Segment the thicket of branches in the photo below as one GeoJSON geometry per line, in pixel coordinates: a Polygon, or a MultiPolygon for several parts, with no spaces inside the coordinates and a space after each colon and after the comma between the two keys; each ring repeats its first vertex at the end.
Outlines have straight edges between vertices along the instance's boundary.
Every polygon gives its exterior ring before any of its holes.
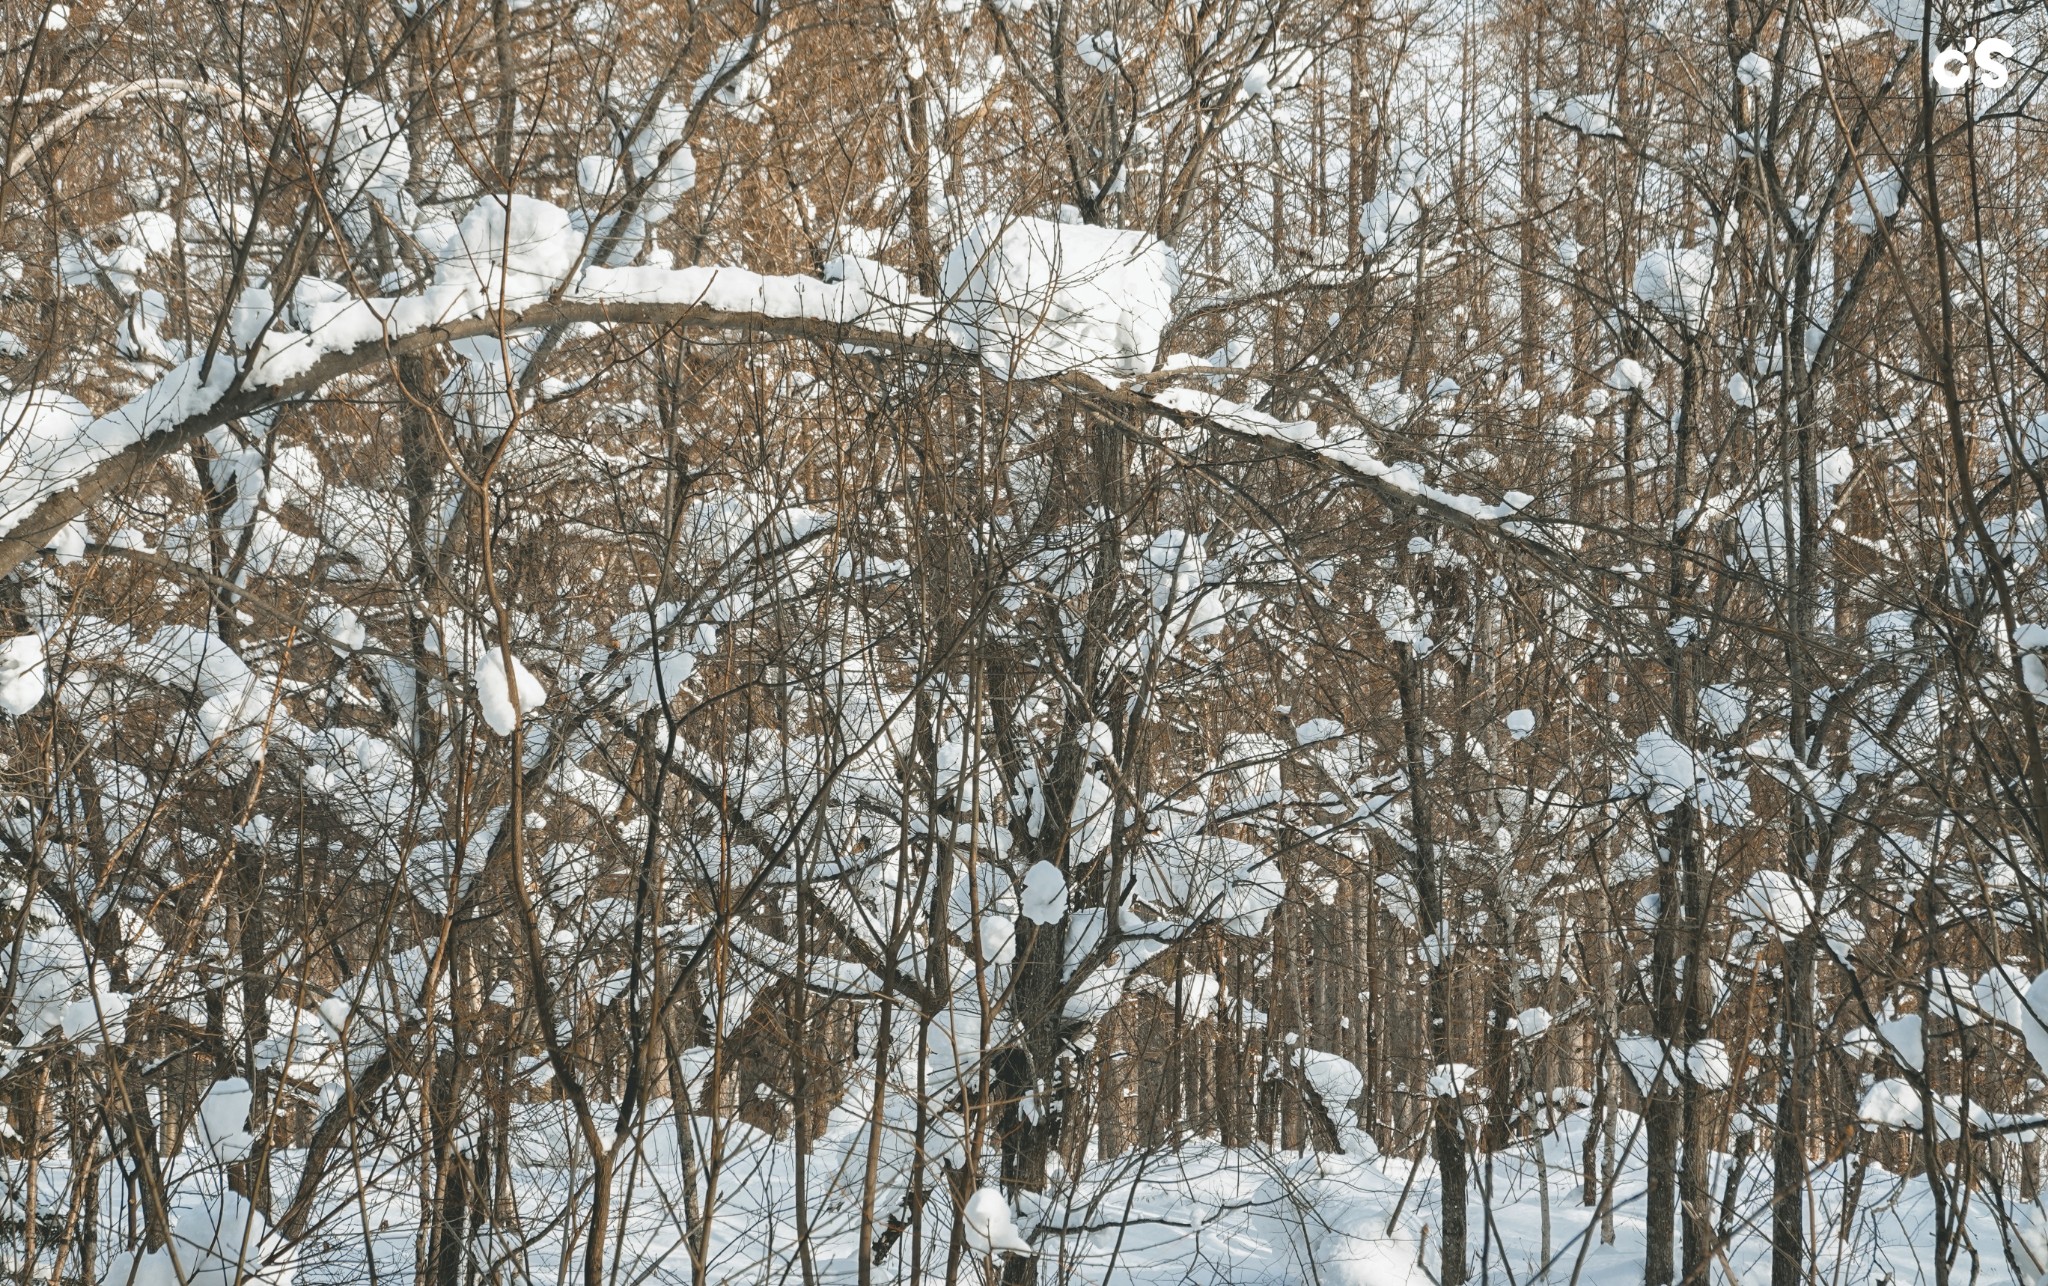
{"type": "MultiPolygon", "coordinates": [[[[4,955],[5,1261],[21,1279],[154,1286],[409,1276],[419,1283],[989,1279],[1047,1283],[1103,1270],[1067,1248],[1132,1218],[1100,1176],[1196,1145],[1422,1160],[1398,1206],[1439,1286],[1530,1258],[1495,1230],[1494,1163],[1570,1137],[1585,1235],[1534,1255],[1562,1280],[1622,1216],[1651,1285],[1724,1281],[1737,1246],[1769,1246],[1773,1286],[1808,1282],[1860,1233],[1858,1191],[1877,1166],[1925,1183],[1925,1278],[2048,1272],[2035,1124],[2048,1108],[2045,705],[2048,700],[2048,199],[2032,13],[1770,0],[1438,6],[1290,0],[264,4],[83,2],[3,11],[0,297],[4,955]],[[957,319],[1000,228],[1057,240],[1091,224],[1170,246],[1177,291],[1163,336],[1114,334],[1115,369],[1006,366],[957,319]],[[1939,95],[1922,71],[1934,49],[1995,33],[2021,46],[2008,86],[1939,95]],[[775,1156],[790,1204],[736,1215],[737,1157],[775,1156]],[[821,316],[755,278],[691,267],[822,278],[860,308],[821,316]],[[1819,1173],[1854,1176],[1816,1216],[1819,1173]]],[[[1144,323],[1122,276],[1099,292],[1144,323]]]]}

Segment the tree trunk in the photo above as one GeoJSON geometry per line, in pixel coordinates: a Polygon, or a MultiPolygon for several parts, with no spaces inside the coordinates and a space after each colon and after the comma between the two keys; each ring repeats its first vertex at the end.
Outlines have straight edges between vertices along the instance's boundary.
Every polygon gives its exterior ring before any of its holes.
{"type": "MultiPolygon", "coordinates": [[[[1428,790],[1421,679],[1412,648],[1402,648],[1398,680],[1409,785],[1414,872],[1421,929],[1428,943],[1427,1017],[1429,1053],[1433,1070],[1453,1063],[1449,1026],[1452,1004],[1442,875],[1434,845],[1428,790]]],[[[1467,1161],[1459,1102],[1454,1094],[1432,1092],[1430,1105],[1432,1151],[1441,1183],[1440,1286],[1461,1286],[1467,1276],[1467,1161]]]]}
{"type": "Polygon", "coordinates": [[[1772,1286],[1803,1286],[1805,1249],[1804,1206],[1806,1198],[1806,1136],[1808,1128],[1808,1106],[1804,1070],[1812,1061],[1813,966],[1810,947],[1803,936],[1788,943],[1781,992],[1781,1072],[1773,1144],[1772,1243],[1772,1286]]]}

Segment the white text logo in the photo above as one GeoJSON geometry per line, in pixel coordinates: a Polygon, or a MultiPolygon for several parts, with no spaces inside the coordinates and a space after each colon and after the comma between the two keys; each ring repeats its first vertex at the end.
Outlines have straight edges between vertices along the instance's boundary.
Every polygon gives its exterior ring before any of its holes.
{"type": "Polygon", "coordinates": [[[1995,37],[1979,41],[1972,39],[1960,48],[1948,47],[1935,54],[1929,66],[1930,75],[1937,85],[1946,90],[1961,90],[1974,79],[1983,88],[1994,90],[2002,88],[2010,81],[2010,72],[2003,60],[2014,55],[2014,47],[2004,39],[1995,37]]]}

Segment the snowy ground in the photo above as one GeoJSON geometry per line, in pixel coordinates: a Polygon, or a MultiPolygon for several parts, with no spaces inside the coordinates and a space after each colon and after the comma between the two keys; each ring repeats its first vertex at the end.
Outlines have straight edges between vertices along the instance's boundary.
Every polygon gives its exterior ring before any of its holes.
{"type": "MultiPolygon", "coordinates": [[[[1352,1132],[1342,1154],[1234,1150],[1196,1139],[1173,1151],[1131,1154],[1094,1163],[1042,1212],[1018,1211],[1022,1229],[1042,1257],[1041,1283],[1312,1283],[1316,1286],[1391,1286],[1434,1282],[1437,1195],[1433,1167],[1377,1156],[1369,1140],[1352,1132]]],[[[1585,1117],[1579,1114],[1547,1138],[1547,1186],[1527,1146],[1476,1165],[1470,1222],[1475,1280],[1614,1284],[1641,1281],[1642,1234],[1641,1140],[1620,1167],[1612,1244],[1602,1240],[1597,1212],[1583,1204],[1578,1167],[1585,1117]]],[[[803,1282],[792,1153],[787,1144],[732,1122],[713,1135],[708,1118],[695,1118],[704,1155],[719,1154],[708,1281],[739,1283],[803,1282]]],[[[1817,1279],[1828,1283],[1931,1282],[1932,1214],[1925,1183],[1869,1166],[1847,1237],[1838,1236],[1850,1168],[1838,1163],[1814,1171],[1807,1209],[1817,1234],[1817,1279]]],[[[496,1253],[507,1280],[568,1281],[561,1246],[581,1242],[583,1167],[576,1163],[556,1104],[527,1108],[517,1142],[516,1226],[500,1232],[496,1253]]],[[[409,1278],[419,1247],[412,1170],[365,1160],[363,1198],[335,1201],[294,1265],[301,1284],[409,1278]],[[374,1268],[363,1260],[365,1240],[376,1247],[374,1268]]],[[[672,1116],[619,1169],[626,1224],[616,1242],[618,1281],[688,1281],[692,1259],[684,1239],[683,1180],[672,1116]]],[[[808,1162],[811,1275],[823,1283],[855,1280],[869,1123],[848,1109],[836,1115],[808,1162]]],[[[1769,1278],[1767,1163],[1752,1159],[1738,1204],[1738,1226],[1715,1281],[1760,1286],[1769,1278]]],[[[1989,1285],[2015,1281],[1987,1196],[1969,1197],[1965,1247],[1951,1279],[1989,1285]]],[[[876,1224],[902,1206],[907,1140],[885,1130],[876,1224]]],[[[927,1213],[924,1276],[942,1278],[949,1213],[936,1195],[927,1213]]],[[[907,1236],[873,1274],[877,1283],[909,1280],[907,1236]]],[[[278,1157],[277,1178],[287,1188],[294,1156],[278,1157]]],[[[1714,1192],[1723,1191],[1726,1159],[1717,1158],[1714,1192]]]]}

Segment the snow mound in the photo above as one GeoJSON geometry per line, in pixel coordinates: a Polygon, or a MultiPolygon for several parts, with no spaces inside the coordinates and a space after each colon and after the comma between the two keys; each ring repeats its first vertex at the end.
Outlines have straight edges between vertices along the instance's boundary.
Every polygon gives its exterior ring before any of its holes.
{"type": "Polygon", "coordinates": [[[1022,887],[1022,913],[1025,919],[1040,925],[1053,924],[1064,918],[1068,909],[1068,888],[1064,876],[1057,866],[1041,859],[1027,871],[1022,887]]]}
{"type": "Polygon", "coordinates": [[[83,404],[69,395],[45,388],[0,398],[0,480],[0,507],[13,519],[64,481],[66,476],[98,461],[82,439],[92,417],[83,404]]]}
{"type": "Polygon", "coordinates": [[[517,657],[512,658],[509,683],[502,650],[490,648],[478,662],[474,675],[479,704],[485,719],[494,732],[502,736],[510,734],[523,715],[540,707],[548,698],[543,685],[517,657]]]}
{"type": "Polygon", "coordinates": [[[1750,817],[1750,798],[1746,784],[1738,778],[1719,776],[1711,760],[1659,728],[1638,736],[1634,750],[1632,788],[1646,795],[1652,813],[1666,814],[1688,799],[1695,801],[1709,819],[1721,825],[1739,825],[1750,817]]]}
{"type": "Polygon", "coordinates": [[[1147,372],[1155,365],[1161,333],[1169,321],[1179,273],[1171,249],[1146,233],[1057,223],[1035,218],[991,219],[976,224],[945,259],[941,283],[960,342],[978,351],[991,371],[1011,379],[1039,379],[1077,370],[1111,376],[1147,372]]]}
{"type": "Polygon", "coordinates": [[[252,1090],[247,1080],[238,1076],[217,1081],[204,1096],[194,1121],[194,1134],[201,1147],[220,1161],[237,1161],[248,1155],[256,1141],[246,1128],[254,1100],[252,1090]]]}
{"type": "Polygon", "coordinates": [[[397,112],[377,99],[349,91],[331,92],[315,89],[302,93],[292,106],[308,141],[333,174],[324,196],[327,206],[341,213],[355,235],[364,235],[370,226],[360,207],[365,198],[378,202],[401,227],[410,223],[411,208],[406,186],[413,165],[410,145],[397,112]]]}
{"type": "Polygon", "coordinates": [[[1927,36],[1927,17],[1928,7],[1923,0],[1870,0],[1870,7],[1894,32],[1901,41],[1911,45],[1920,45],[1927,36]]]}
{"type": "Polygon", "coordinates": [[[964,1238],[971,1249],[983,1254],[1011,1251],[1029,1254],[1031,1250],[1014,1221],[1007,1202],[999,1190],[985,1187],[976,1192],[964,1203],[961,1213],[961,1224],[964,1238]]]}
{"type": "Polygon", "coordinates": [[[1814,917],[1812,893],[1788,873],[1777,870],[1765,870],[1754,873],[1730,905],[1738,918],[1769,929],[1782,938],[1789,939],[1803,931],[1814,917]]]}
{"type": "Polygon", "coordinates": [[[1633,279],[1633,291],[1639,299],[1673,322],[1691,330],[1698,330],[1704,323],[1709,309],[1715,262],[1710,254],[1697,248],[1666,247],[1647,251],[1638,262],[1633,279]]]}
{"type": "Polygon", "coordinates": [[[43,642],[39,635],[30,633],[11,638],[0,644],[0,708],[17,717],[26,713],[41,701],[47,687],[43,642]]]}
{"type": "Polygon", "coordinates": [[[1351,1060],[1337,1054],[1305,1048],[1301,1054],[1303,1072],[1325,1107],[1339,1124],[1348,1125],[1355,1119],[1348,1109],[1365,1093],[1364,1075],[1351,1060]]]}
{"type": "Polygon", "coordinates": [[[266,1217],[237,1192],[226,1191],[208,1199],[187,1202],[177,1216],[173,1238],[174,1264],[182,1268],[183,1286],[290,1286],[296,1274],[293,1252],[271,1235],[266,1217]]]}
{"type": "Polygon", "coordinates": [[[543,300],[580,265],[583,241],[565,210],[548,202],[520,195],[482,198],[462,220],[444,251],[436,282],[476,289],[493,303],[516,308],[543,300]]]}

